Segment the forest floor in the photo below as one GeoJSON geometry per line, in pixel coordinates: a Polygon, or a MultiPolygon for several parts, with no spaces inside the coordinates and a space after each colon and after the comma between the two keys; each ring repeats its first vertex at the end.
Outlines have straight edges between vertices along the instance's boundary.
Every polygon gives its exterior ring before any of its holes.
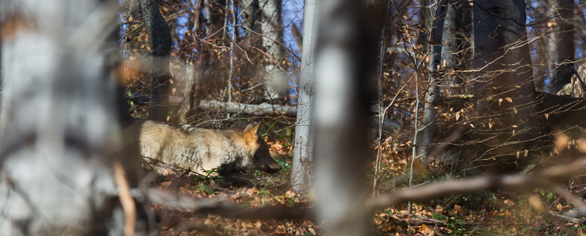
{"type": "MultiPolygon", "coordinates": [[[[407,204],[374,212],[372,219],[374,235],[586,235],[586,220],[566,217],[563,215],[575,207],[548,190],[537,188],[531,194],[486,192],[474,194],[458,194],[440,199],[424,202],[413,203],[413,214],[407,214],[407,204]]],[[[222,199],[242,206],[253,207],[270,205],[291,206],[308,203],[307,199],[288,190],[288,176],[291,168],[291,143],[275,140],[267,140],[277,161],[284,167],[281,172],[271,175],[259,172],[252,172],[258,179],[257,187],[241,187],[217,188],[213,179],[190,176],[187,181],[176,183],[172,178],[155,183],[153,187],[172,190],[199,199],[222,199]]],[[[270,220],[266,221],[226,219],[215,215],[201,216],[194,216],[188,212],[180,212],[169,210],[153,205],[157,218],[160,235],[300,235],[304,236],[322,235],[322,224],[308,220],[270,220]]],[[[407,187],[407,164],[410,156],[405,153],[395,153],[391,155],[383,155],[381,172],[386,174],[377,194],[383,194],[407,187]]],[[[463,178],[458,174],[447,172],[443,168],[431,166],[426,172],[419,175],[414,181],[416,186],[446,179],[463,178]]],[[[575,179],[567,183],[570,190],[579,195],[584,195],[585,185],[580,186],[575,179]]]]}

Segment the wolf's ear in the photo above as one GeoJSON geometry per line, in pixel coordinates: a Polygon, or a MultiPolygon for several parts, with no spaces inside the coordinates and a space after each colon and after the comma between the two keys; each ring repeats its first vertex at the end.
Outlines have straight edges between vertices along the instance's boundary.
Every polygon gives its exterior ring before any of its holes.
{"type": "Polygon", "coordinates": [[[242,132],[247,133],[252,129],[254,128],[253,124],[248,124],[244,130],[244,131],[242,132]]]}
{"type": "Polygon", "coordinates": [[[253,127],[252,124],[249,124],[244,131],[244,132],[246,135],[247,141],[248,139],[251,143],[257,141],[261,134],[259,133],[261,132],[260,129],[261,123],[260,123],[253,127]]]}

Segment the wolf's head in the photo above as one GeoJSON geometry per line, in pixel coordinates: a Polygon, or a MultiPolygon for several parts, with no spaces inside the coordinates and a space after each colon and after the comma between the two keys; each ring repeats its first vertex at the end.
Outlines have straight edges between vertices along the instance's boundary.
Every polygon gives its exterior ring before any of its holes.
{"type": "Polygon", "coordinates": [[[244,139],[248,148],[249,148],[252,155],[244,157],[243,164],[245,169],[254,170],[259,170],[264,171],[268,173],[273,173],[277,172],[283,168],[272,158],[270,153],[268,144],[264,140],[261,136],[260,123],[255,126],[251,125],[253,124],[248,125],[244,131],[244,139]]]}

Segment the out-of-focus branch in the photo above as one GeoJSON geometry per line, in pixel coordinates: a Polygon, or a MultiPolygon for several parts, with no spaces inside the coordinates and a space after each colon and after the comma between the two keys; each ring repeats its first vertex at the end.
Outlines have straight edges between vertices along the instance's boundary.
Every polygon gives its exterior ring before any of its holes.
{"type": "Polygon", "coordinates": [[[429,200],[457,193],[470,193],[491,190],[520,191],[527,191],[532,190],[537,187],[549,187],[561,180],[567,179],[586,170],[586,157],[579,160],[566,164],[553,167],[531,174],[520,174],[496,176],[484,176],[460,180],[450,180],[433,184],[426,185],[421,187],[397,191],[374,199],[370,201],[369,206],[374,209],[378,209],[397,205],[411,201],[422,201],[429,200]]]}
{"type": "MultiPolygon", "coordinates": [[[[147,199],[153,203],[173,210],[184,211],[189,211],[195,214],[209,214],[218,215],[226,218],[239,219],[249,219],[268,220],[273,219],[277,220],[286,219],[301,219],[310,217],[308,208],[301,206],[294,206],[290,207],[280,206],[269,206],[253,208],[247,208],[232,204],[219,200],[204,199],[202,200],[179,194],[173,193],[168,191],[156,189],[149,189],[146,193],[147,199]]],[[[133,195],[141,198],[143,194],[137,191],[133,191],[133,195]]]]}
{"type": "Polygon", "coordinates": [[[586,215],[586,203],[570,192],[558,185],[554,185],[551,189],[557,194],[569,201],[573,203],[576,208],[576,216],[582,216],[586,215]]]}
{"type": "MultiPolygon", "coordinates": [[[[412,201],[422,201],[440,198],[451,194],[501,190],[510,191],[531,191],[538,187],[551,188],[555,190],[556,183],[586,171],[586,158],[569,163],[560,165],[529,174],[519,174],[495,176],[483,176],[460,180],[451,180],[434,183],[414,188],[401,190],[369,200],[367,206],[374,210],[386,208],[412,201]]],[[[243,208],[236,205],[224,203],[220,200],[198,200],[190,197],[172,193],[163,190],[149,189],[146,194],[150,202],[172,209],[182,211],[190,211],[199,214],[210,214],[219,215],[226,218],[247,219],[296,219],[309,218],[311,214],[311,208],[300,206],[291,207],[277,206],[268,206],[256,208],[243,208]]],[[[558,193],[576,204],[572,199],[573,195],[558,193]]],[[[133,192],[134,197],[141,193],[133,192]]],[[[575,207],[581,208],[580,204],[575,207]]]]}
{"type": "Polygon", "coordinates": [[[120,201],[124,211],[125,215],[125,227],[124,231],[126,236],[131,236],[135,234],[136,212],[135,204],[130,192],[128,182],[126,178],[126,174],[122,166],[119,161],[115,161],[113,166],[114,172],[115,182],[118,188],[120,201]]]}

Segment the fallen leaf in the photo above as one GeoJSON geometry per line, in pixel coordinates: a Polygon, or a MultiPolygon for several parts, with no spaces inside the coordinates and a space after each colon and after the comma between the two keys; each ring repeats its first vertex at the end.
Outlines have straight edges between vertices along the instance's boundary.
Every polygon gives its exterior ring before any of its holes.
{"type": "Polygon", "coordinates": [[[543,204],[538,196],[534,194],[533,193],[530,197],[529,195],[529,202],[530,206],[538,212],[544,212],[545,210],[545,206],[544,208],[543,204]]]}

